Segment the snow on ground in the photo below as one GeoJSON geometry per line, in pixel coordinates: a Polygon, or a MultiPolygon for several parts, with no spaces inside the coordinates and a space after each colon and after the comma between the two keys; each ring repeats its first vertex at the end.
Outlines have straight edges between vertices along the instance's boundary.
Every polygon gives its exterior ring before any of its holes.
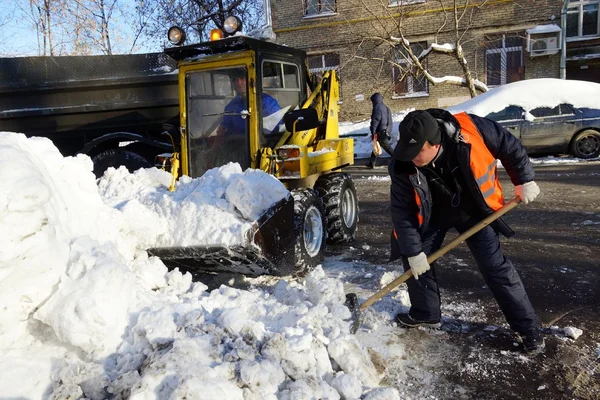
{"type": "MultiPolygon", "coordinates": [[[[369,158],[372,151],[372,139],[370,135],[370,119],[357,122],[341,122],[339,125],[339,132],[340,136],[345,137],[349,136],[354,138],[354,152],[356,158],[369,158]]],[[[398,140],[399,124],[405,115],[414,110],[415,109],[408,109],[398,113],[393,113],[392,120],[393,118],[392,137],[391,144],[394,148],[398,140]]],[[[381,156],[383,158],[389,158],[389,156],[384,150],[381,156]]]]}
{"type": "MultiPolygon", "coordinates": [[[[281,281],[267,289],[240,290],[223,286],[208,293],[207,287],[176,270],[169,272],[158,258],[149,257],[143,249],[149,243],[138,240],[141,232],[147,232],[155,221],[164,223],[170,217],[177,219],[175,201],[188,210],[187,216],[215,223],[208,214],[216,208],[237,216],[257,210],[235,210],[224,203],[247,191],[250,185],[263,179],[254,173],[242,174],[231,165],[213,171],[204,179],[182,181],[179,194],[167,193],[168,177],[152,170],[131,175],[114,170],[101,181],[101,192],[97,188],[90,159],[85,156],[63,158],[49,140],[10,133],[0,133],[0,175],[5,189],[0,193],[0,305],[1,394],[3,398],[116,398],[263,399],[346,398],[399,399],[396,389],[378,387],[381,377],[361,343],[350,332],[342,282],[327,277],[319,267],[302,283],[281,281]],[[213,188],[221,196],[208,196],[197,192],[199,188],[213,188]],[[212,204],[210,211],[199,206],[212,204]]],[[[239,223],[232,223],[232,230],[238,231],[239,223]]]]}
{"type": "MultiPolygon", "coordinates": [[[[223,286],[213,291],[176,270],[169,272],[160,260],[145,253],[146,247],[211,243],[229,245],[242,242],[250,225],[269,205],[289,195],[278,181],[260,171],[242,171],[236,163],[214,169],[198,179],[180,178],[176,192],[167,191],[172,176],[154,168],[130,174],[124,169],[110,170],[96,183],[90,159],[84,156],[63,158],[49,140],[0,132],[0,174],[4,187],[0,195],[0,334],[1,361],[0,395],[7,398],[126,397],[136,398],[259,399],[342,398],[399,399],[397,390],[378,386],[385,366],[374,365],[364,345],[376,351],[388,365],[386,382],[393,382],[419,367],[421,382],[434,384],[436,377],[424,370],[437,365],[415,365],[416,360],[407,359],[397,329],[389,322],[396,313],[409,307],[405,289],[398,290],[365,312],[360,333],[350,336],[342,281],[356,276],[368,283],[362,298],[389,282],[395,274],[360,261],[341,263],[327,261],[327,275],[319,268],[302,283],[282,280],[247,291],[223,286]]],[[[355,135],[357,156],[369,157],[371,149],[368,122],[340,124],[341,135],[355,135]]],[[[452,303],[443,313],[472,318],[476,310],[452,303]]],[[[582,162],[568,157],[548,157],[532,160],[541,164],[582,162]]],[[[394,133],[404,114],[394,114],[394,133]]],[[[581,332],[574,328],[568,332],[574,340],[581,332]]]]}

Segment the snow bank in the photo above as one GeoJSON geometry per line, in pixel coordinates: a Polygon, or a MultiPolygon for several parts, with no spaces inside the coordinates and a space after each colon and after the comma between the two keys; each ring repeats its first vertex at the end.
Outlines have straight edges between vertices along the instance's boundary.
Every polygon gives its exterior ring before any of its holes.
{"type": "MultiPolygon", "coordinates": [[[[380,378],[365,350],[349,331],[349,310],[343,305],[344,295],[341,281],[327,278],[320,268],[307,277],[305,284],[282,280],[270,290],[239,290],[224,286],[209,293],[206,286],[175,270],[169,273],[160,260],[148,256],[138,241],[140,231],[149,232],[153,220],[167,224],[171,218],[184,222],[184,215],[212,225],[214,208],[252,216],[262,203],[242,210],[234,204],[244,196],[255,196],[249,188],[266,180],[256,172],[241,172],[232,164],[197,180],[183,180],[176,195],[164,191],[167,176],[153,169],[129,175],[122,170],[112,171],[100,182],[108,204],[99,196],[89,157],[63,158],[49,140],[10,133],[0,133],[0,177],[5,185],[0,195],[0,332],[0,389],[3,398],[78,398],[103,399],[109,397],[140,399],[192,398],[197,399],[279,399],[360,397],[398,399],[396,389],[377,388],[380,378]],[[198,196],[215,207],[202,208],[192,200],[198,196]],[[221,197],[205,191],[226,188],[221,197]],[[177,203],[189,213],[174,214],[177,203]]],[[[239,229],[239,222],[232,222],[230,232],[239,229]]]]}

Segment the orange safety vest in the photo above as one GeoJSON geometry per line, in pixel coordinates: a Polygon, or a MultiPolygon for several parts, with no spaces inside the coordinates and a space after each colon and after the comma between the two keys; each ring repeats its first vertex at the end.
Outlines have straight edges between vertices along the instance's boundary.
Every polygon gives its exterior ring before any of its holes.
{"type": "Polygon", "coordinates": [[[424,222],[423,206],[422,205],[421,198],[420,198],[416,189],[414,189],[416,202],[417,205],[419,210],[418,215],[418,220],[419,226],[422,226],[424,222]]]}
{"type": "MultiPolygon", "coordinates": [[[[504,205],[504,199],[497,172],[497,161],[487,148],[480,133],[469,116],[465,112],[454,115],[460,125],[464,142],[471,144],[470,155],[470,167],[483,196],[488,206],[494,210],[497,210],[504,205]]],[[[424,221],[422,202],[416,189],[414,189],[416,203],[419,209],[417,217],[420,228],[424,221]]],[[[396,237],[396,231],[393,232],[396,237]]]]}
{"type": "Polygon", "coordinates": [[[477,183],[488,206],[496,211],[504,205],[504,199],[497,172],[497,161],[487,148],[479,131],[468,114],[463,112],[454,115],[460,124],[462,137],[465,142],[471,144],[470,157],[470,166],[477,183]]]}

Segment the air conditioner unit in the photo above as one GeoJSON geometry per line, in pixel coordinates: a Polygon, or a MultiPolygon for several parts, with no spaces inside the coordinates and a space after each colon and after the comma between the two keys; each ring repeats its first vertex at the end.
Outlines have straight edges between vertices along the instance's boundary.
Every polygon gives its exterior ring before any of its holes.
{"type": "Polygon", "coordinates": [[[561,49],[558,45],[558,37],[546,37],[544,38],[531,38],[529,41],[529,46],[528,50],[531,56],[539,56],[556,54],[561,49]]]}
{"type": "Polygon", "coordinates": [[[530,29],[527,29],[527,50],[530,54],[531,57],[556,54],[561,50],[562,42],[562,31],[560,27],[553,24],[547,25],[540,25],[530,29]]]}

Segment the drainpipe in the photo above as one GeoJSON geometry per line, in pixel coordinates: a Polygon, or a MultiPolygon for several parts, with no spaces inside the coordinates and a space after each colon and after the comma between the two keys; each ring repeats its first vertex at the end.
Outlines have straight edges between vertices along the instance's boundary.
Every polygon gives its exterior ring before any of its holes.
{"type": "Polygon", "coordinates": [[[560,79],[566,80],[566,48],[567,44],[566,39],[567,15],[567,11],[569,0],[564,0],[561,15],[561,40],[562,44],[561,48],[560,69],[560,79]]]}

